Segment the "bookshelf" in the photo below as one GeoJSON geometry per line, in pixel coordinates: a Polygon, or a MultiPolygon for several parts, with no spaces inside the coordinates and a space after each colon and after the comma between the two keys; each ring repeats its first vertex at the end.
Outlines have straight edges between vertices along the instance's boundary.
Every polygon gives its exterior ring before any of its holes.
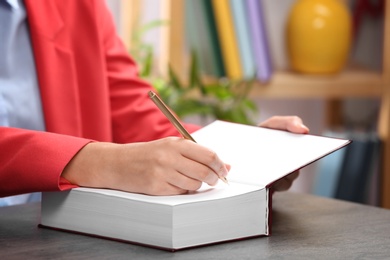
{"type": "Polygon", "coordinates": [[[385,0],[385,15],[384,34],[383,67],[383,71],[381,76],[383,84],[382,101],[380,116],[379,128],[380,134],[385,144],[383,153],[382,158],[383,158],[382,181],[382,206],[386,208],[390,208],[390,142],[390,75],[390,0],[385,0]]]}
{"type": "MultiPolygon", "coordinates": [[[[274,72],[271,81],[265,84],[258,83],[252,90],[251,95],[254,98],[267,98],[271,99],[292,98],[304,98],[309,99],[318,98],[326,100],[329,108],[326,117],[330,123],[338,121],[334,119],[339,117],[337,107],[340,101],[346,98],[358,98],[375,97],[381,99],[381,107],[379,116],[378,131],[381,138],[384,144],[383,154],[381,198],[383,207],[390,208],[390,105],[390,0],[385,0],[384,48],[383,53],[383,71],[379,72],[371,71],[363,68],[349,67],[337,75],[327,76],[319,76],[298,74],[288,71],[278,71],[274,72]]],[[[184,19],[183,15],[184,5],[184,0],[166,0],[161,1],[162,7],[162,17],[171,21],[172,26],[168,29],[164,29],[162,36],[165,57],[160,58],[160,62],[163,66],[169,63],[179,72],[188,66],[188,56],[185,52],[184,41],[184,19]]],[[[141,0],[132,0],[136,2],[141,0]]]]}
{"type": "Polygon", "coordinates": [[[267,84],[259,84],[252,89],[251,95],[256,98],[313,98],[337,99],[351,97],[379,97],[383,90],[382,80],[380,74],[362,69],[348,69],[338,75],[330,76],[324,76],[302,75],[285,71],[277,71],[273,74],[271,82],[267,84]]]}

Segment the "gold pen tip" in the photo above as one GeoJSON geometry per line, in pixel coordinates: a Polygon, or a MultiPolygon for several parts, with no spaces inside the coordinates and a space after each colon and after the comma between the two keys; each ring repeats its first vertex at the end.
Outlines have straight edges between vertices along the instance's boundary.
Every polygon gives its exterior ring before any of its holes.
{"type": "Polygon", "coordinates": [[[226,177],[222,176],[220,178],[225,184],[229,184],[229,183],[226,177]]]}

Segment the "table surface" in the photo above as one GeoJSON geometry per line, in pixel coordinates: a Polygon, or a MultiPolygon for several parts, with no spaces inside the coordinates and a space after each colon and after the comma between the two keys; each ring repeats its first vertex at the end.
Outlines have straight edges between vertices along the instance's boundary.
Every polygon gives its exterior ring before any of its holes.
{"type": "Polygon", "coordinates": [[[136,245],[37,227],[40,216],[40,203],[0,208],[0,259],[7,259],[160,259],[287,259],[390,259],[390,210],[341,201],[323,198],[307,194],[288,192],[274,194],[273,203],[273,215],[272,236],[256,238],[184,250],[173,253],[136,245]]]}

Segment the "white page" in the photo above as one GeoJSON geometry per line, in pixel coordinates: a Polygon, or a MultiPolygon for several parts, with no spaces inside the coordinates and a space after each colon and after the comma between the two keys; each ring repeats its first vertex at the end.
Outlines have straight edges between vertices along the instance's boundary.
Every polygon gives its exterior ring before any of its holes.
{"type": "Polygon", "coordinates": [[[232,197],[259,190],[259,186],[250,185],[239,183],[234,183],[226,184],[220,181],[217,185],[212,187],[204,183],[199,190],[194,192],[181,195],[167,196],[154,196],[132,193],[125,192],[116,190],[104,189],[82,188],[76,188],[72,190],[78,191],[91,192],[96,194],[100,194],[108,196],[112,196],[150,203],[154,203],[173,206],[182,204],[205,201],[215,200],[232,197]]]}
{"type": "Polygon", "coordinates": [[[297,134],[253,126],[249,126],[221,121],[216,121],[192,134],[195,139],[200,144],[210,148],[215,151],[224,162],[230,164],[232,168],[228,176],[228,180],[259,185],[263,187],[300,168],[348,144],[351,141],[310,135],[297,134]]]}

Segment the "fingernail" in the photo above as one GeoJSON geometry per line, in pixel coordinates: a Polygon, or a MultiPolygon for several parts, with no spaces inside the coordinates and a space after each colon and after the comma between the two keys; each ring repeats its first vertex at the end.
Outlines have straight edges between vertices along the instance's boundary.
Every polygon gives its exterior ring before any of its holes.
{"type": "Polygon", "coordinates": [[[303,129],[308,132],[309,130],[309,128],[303,124],[301,123],[296,122],[298,123],[295,124],[298,128],[303,129]]]}

